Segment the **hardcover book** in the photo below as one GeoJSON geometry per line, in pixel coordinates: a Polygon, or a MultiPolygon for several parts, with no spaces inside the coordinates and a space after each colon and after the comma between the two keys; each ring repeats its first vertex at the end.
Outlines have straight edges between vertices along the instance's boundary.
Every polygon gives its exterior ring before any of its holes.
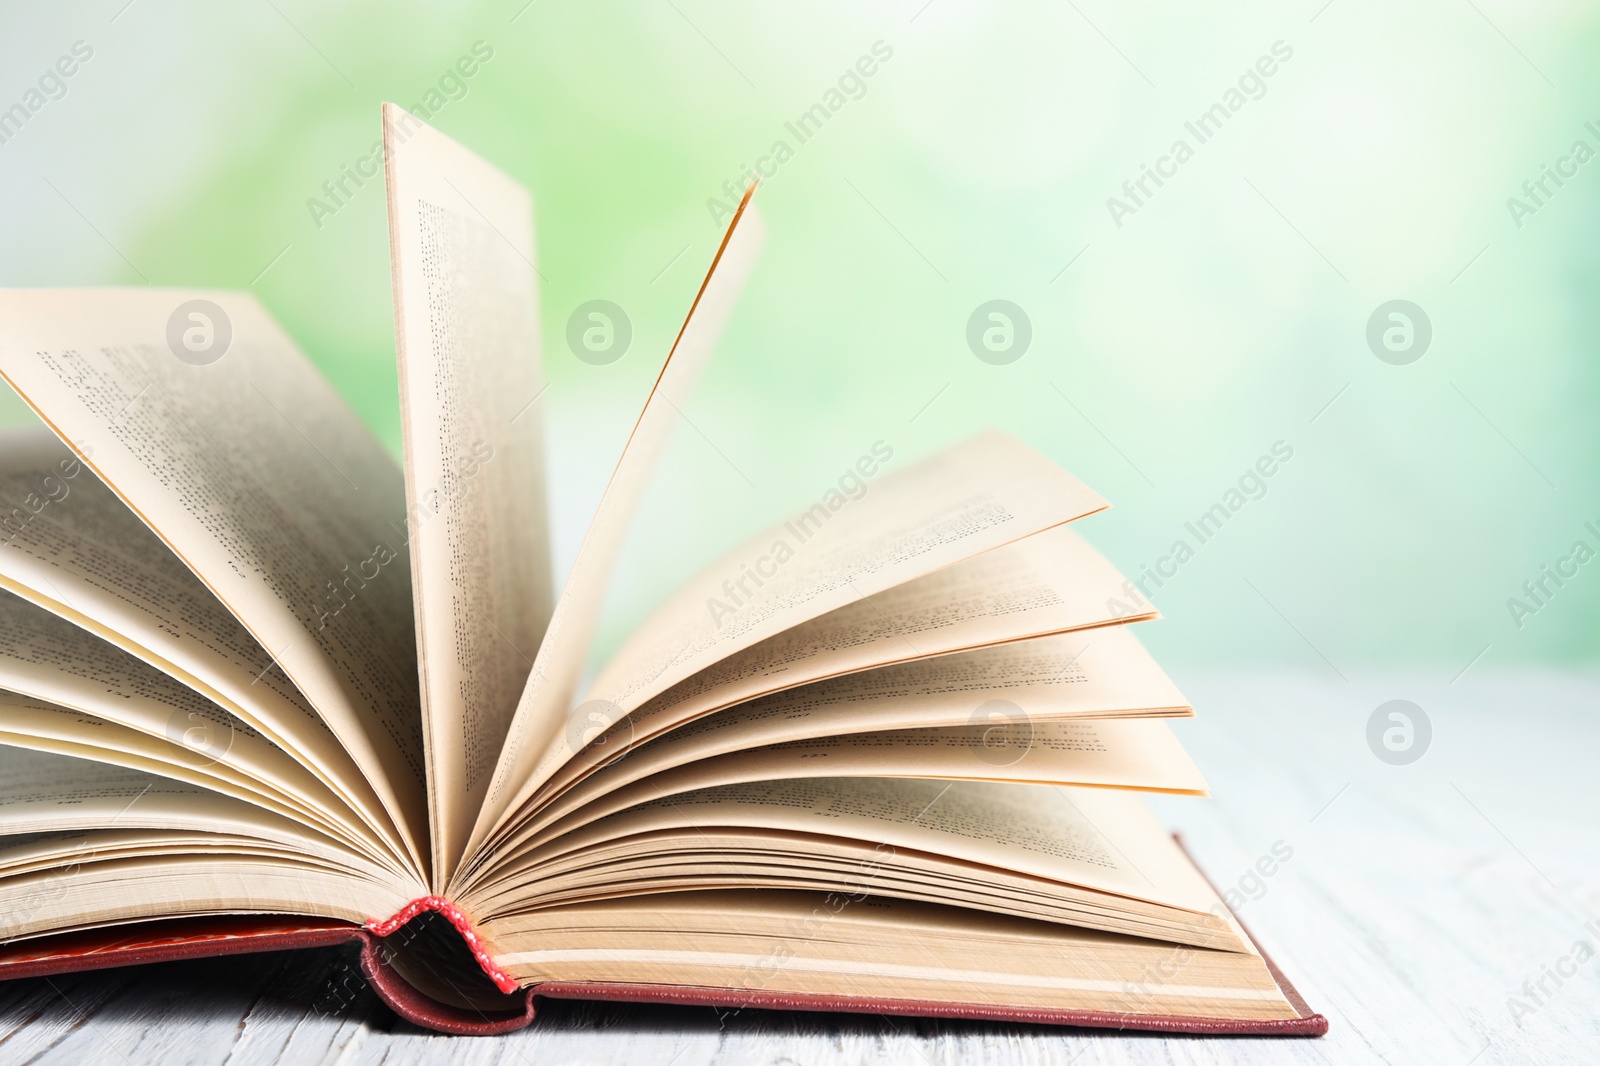
{"type": "Polygon", "coordinates": [[[1155,613],[1077,530],[1107,502],[1044,456],[995,431],[910,463],[878,441],[826,488],[677,587],[595,671],[585,670],[615,562],[659,455],[753,265],[764,229],[746,191],[650,390],[563,583],[552,580],[546,496],[541,357],[531,198],[523,186],[392,104],[384,109],[384,147],[403,437],[398,466],[260,305],[245,294],[142,289],[0,292],[0,372],[42,421],[0,442],[0,977],[358,940],[365,974],[401,1015],[445,1032],[499,1032],[529,1023],[540,996],[913,1014],[1206,1033],[1319,1034],[1326,1031],[1139,797],[1207,789],[1166,721],[1194,713],[1133,632],[1155,613]]]}

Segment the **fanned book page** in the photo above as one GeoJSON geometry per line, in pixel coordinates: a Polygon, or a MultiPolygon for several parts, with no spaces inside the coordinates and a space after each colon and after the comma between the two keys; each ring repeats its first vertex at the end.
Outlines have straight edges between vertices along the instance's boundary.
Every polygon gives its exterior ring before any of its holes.
{"type": "Polygon", "coordinates": [[[741,202],[620,456],[583,540],[510,725],[489,792],[471,839],[476,848],[550,772],[575,753],[567,718],[611,575],[630,521],[645,490],[656,459],[713,350],[765,238],[765,225],[750,206],[752,187],[741,202]]]}
{"type": "Polygon", "coordinates": [[[404,488],[396,465],[259,304],[244,294],[110,289],[0,292],[0,373],[86,465],[144,522],[251,634],[262,650],[258,671],[280,670],[320,716],[374,788],[410,857],[421,863],[427,831],[409,568],[403,555],[404,488]],[[203,319],[223,354],[211,362],[192,363],[179,356],[186,330],[203,328],[184,314],[203,319]]]}
{"type": "MultiPolygon", "coordinates": [[[[206,587],[62,442],[42,426],[16,428],[0,434],[0,499],[37,502],[37,510],[24,506],[25,522],[13,515],[0,552],[0,586],[86,630],[77,634],[64,622],[53,625],[52,641],[76,644],[70,658],[80,667],[95,657],[117,658],[101,640],[155,668],[126,667],[123,672],[152,680],[199,707],[164,706],[142,722],[141,748],[179,741],[168,753],[193,769],[215,768],[248,751],[256,733],[282,748],[275,774],[298,773],[290,802],[314,800],[355,833],[380,836],[388,850],[404,849],[371,784],[329,728],[235,616],[206,587]]],[[[100,714],[117,720],[136,707],[125,683],[89,693],[100,714]]],[[[78,727],[86,744],[105,719],[78,727]]],[[[22,608],[0,605],[0,614],[23,616],[22,608]]],[[[0,646],[0,656],[15,656],[19,645],[0,646]]]]}
{"type": "Polygon", "coordinates": [[[542,413],[561,398],[543,380],[532,195],[512,177],[392,104],[383,117],[403,449],[397,466],[252,296],[166,289],[0,291],[0,372],[40,420],[0,435],[0,978],[125,962],[359,941],[376,990],[407,1019],[448,1032],[503,1032],[533,1019],[536,996],[936,1015],[1189,1032],[1317,1035],[1325,1029],[1142,803],[1141,792],[1205,796],[1206,782],[1170,721],[1195,712],[1134,633],[1155,611],[1126,609],[1128,580],[1083,536],[1107,502],[1044,455],[994,430],[875,475],[870,493],[796,508],[678,585],[583,685],[583,673],[619,552],[656,463],[753,270],[766,230],[746,190],[657,373],[564,580],[551,573],[542,413]]]}

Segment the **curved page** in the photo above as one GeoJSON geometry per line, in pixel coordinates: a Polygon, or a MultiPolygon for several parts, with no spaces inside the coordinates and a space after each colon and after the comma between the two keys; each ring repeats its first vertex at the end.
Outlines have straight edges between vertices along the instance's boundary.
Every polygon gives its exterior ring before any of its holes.
{"type": "Polygon", "coordinates": [[[0,372],[25,400],[229,608],[323,718],[371,782],[421,868],[426,817],[410,576],[403,535],[404,493],[400,470],[254,298],[244,294],[150,289],[0,291],[0,372]]]}
{"type": "MultiPolygon", "coordinates": [[[[0,586],[77,625],[190,687],[267,736],[334,790],[397,855],[406,849],[375,791],[330,730],[239,621],[140,519],[43,425],[0,432],[0,502],[13,504],[0,518],[0,586]]],[[[303,797],[340,810],[346,806],[323,788],[303,797]]],[[[186,725],[173,731],[180,738],[189,732],[186,725]]]]}

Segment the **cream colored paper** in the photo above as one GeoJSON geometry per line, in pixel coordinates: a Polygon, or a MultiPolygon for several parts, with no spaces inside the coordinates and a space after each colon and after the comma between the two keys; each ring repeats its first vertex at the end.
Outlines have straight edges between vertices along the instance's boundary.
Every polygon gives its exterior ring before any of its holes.
{"type": "Polygon", "coordinates": [[[1013,918],[855,894],[765,891],[672,892],[641,900],[610,900],[521,914],[485,924],[497,949],[496,962],[526,981],[587,981],[701,986],[724,989],[731,1010],[755,1001],[756,994],[787,992],[899,1000],[1212,1017],[1285,1019],[1297,1016],[1259,956],[1250,950],[1175,950],[1171,944],[1013,918]]]}
{"type": "Polygon", "coordinates": [[[889,730],[973,727],[1013,730],[1017,737],[991,736],[995,764],[1015,763],[1028,724],[1088,718],[1192,716],[1192,708],[1144,649],[1130,626],[1110,626],[1093,630],[1016,642],[858,672],[786,690],[690,720],[646,742],[618,744],[622,755],[542,808],[531,826],[540,827],[634,781],[673,768],[690,768],[704,760],[768,745],[889,730]]]}
{"type": "Polygon", "coordinates": [[[983,552],[1107,507],[1104,500],[1054,464],[1002,433],[976,436],[905,469],[883,475],[854,500],[842,497],[835,511],[825,502],[756,536],[692,579],[659,608],[612,658],[589,691],[587,700],[604,699],[626,711],[738,652],[837,610],[983,552]]]}
{"type": "Polygon", "coordinates": [[[1061,525],[858,601],[774,636],[691,677],[620,720],[556,774],[541,799],[547,800],[623,750],[704,714],[770,693],[826,678],[886,665],[1045,635],[1137,621],[1152,614],[1121,617],[1107,602],[1119,594],[1124,578],[1067,525],[1061,525]]]}
{"type": "Polygon", "coordinates": [[[0,291],[0,373],[61,438],[152,528],[240,620],[317,710],[378,792],[420,868],[427,821],[408,566],[397,531],[406,511],[401,474],[378,444],[253,297],[238,294],[154,289],[0,291]],[[184,358],[169,339],[201,328],[194,315],[210,323],[217,345],[226,327],[227,349],[200,365],[184,358]]]}
{"type": "Polygon", "coordinates": [[[359,876],[312,861],[276,856],[224,855],[216,858],[202,851],[198,854],[176,854],[82,863],[23,876],[0,878],[0,937],[11,939],[137,921],[215,913],[324,916],[358,925],[393,914],[414,896],[414,882],[359,876]]]}
{"type": "Polygon", "coordinates": [[[99,717],[189,747],[195,762],[216,762],[317,804],[320,798],[336,811],[343,806],[296,761],[277,748],[247,724],[161,672],[63,620],[8,593],[0,592],[0,688],[99,717]]]}
{"type": "Polygon", "coordinates": [[[355,820],[342,821],[292,788],[251,778],[234,767],[211,760],[201,749],[142,732],[94,715],[0,690],[0,744],[144,772],[207,789],[301,823],[311,832],[323,834],[402,874],[407,866],[369,829],[355,820]]]}
{"type": "Polygon", "coordinates": [[[827,778],[814,780],[760,782],[707,789],[637,807],[557,839],[540,851],[543,860],[613,840],[670,830],[710,831],[720,828],[747,828],[799,834],[821,834],[927,854],[1192,911],[1204,911],[1216,898],[1134,794],[1108,789],[1083,789],[962,781],[943,782],[908,779],[827,778]]]}
{"type": "Polygon", "coordinates": [[[130,769],[9,747],[0,747],[0,837],[16,834],[74,832],[102,829],[163,829],[234,832],[277,843],[319,849],[322,854],[355,858],[346,849],[335,849],[294,821],[196,786],[130,769]]]}
{"type": "MultiPolygon", "coordinates": [[[[1020,721],[997,725],[973,725],[943,729],[899,730],[801,740],[720,756],[663,776],[685,784],[698,776],[705,785],[819,777],[908,777],[1107,787],[1204,795],[1207,783],[1165,723],[1158,720],[1051,722],[1020,721]]],[[[669,782],[652,776],[643,784],[667,790],[669,782]]]]}
{"type": "MultiPolygon", "coordinates": [[[[241,624],[136,515],[43,425],[0,431],[0,500],[15,503],[0,514],[0,586],[79,626],[186,685],[288,751],[322,783],[298,786],[303,797],[347,824],[363,821],[398,855],[406,849],[372,787],[324,723],[241,624]]],[[[181,740],[198,725],[181,721],[172,730],[181,740]]],[[[284,783],[293,790],[304,775],[297,772],[284,783]]]]}
{"type": "Polygon", "coordinates": [[[410,541],[429,782],[434,878],[440,885],[459,859],[551,614],[552,598],[544,477],[538,307],[531,199],[526,189],[398,106],[384,104],[385,152],[410,541]]]}
{"type": "Polygon", "coordinates": [[[1000,718],[991,723],[936,729],[897,730],[818,737],[705,757],[646,776],[630,767],[631,784],[614,785],[606,779],[627,765],[627,758],[590,781],[582,802],[561,805],[569,814],[556,823],[544,818],[533,844],[627,808],[693,790],[736,783],[829,777],[953,779],[1129,789],[1206,795],[1204,778],[1165,723],[1157,719],[1133,720],[1038,721],[1000,718]]]}

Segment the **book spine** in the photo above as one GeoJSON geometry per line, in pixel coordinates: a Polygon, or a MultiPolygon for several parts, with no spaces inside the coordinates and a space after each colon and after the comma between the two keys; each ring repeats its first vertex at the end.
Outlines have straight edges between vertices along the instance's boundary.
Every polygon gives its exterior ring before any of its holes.
{"type": "Polygon", "coordinates": [[[466,943],[476,961],[499,990],[506,994],[515,993],[519,983],[495,963],[467,917],[456,905],[443,897],[435,896],[423,896],[412,901],[394,915],[385,920],[372,919],[366,924],[367,930],[379,938],[391,935],[420,914],[430,911],[439,913],[453,925],[466,943]]]}

